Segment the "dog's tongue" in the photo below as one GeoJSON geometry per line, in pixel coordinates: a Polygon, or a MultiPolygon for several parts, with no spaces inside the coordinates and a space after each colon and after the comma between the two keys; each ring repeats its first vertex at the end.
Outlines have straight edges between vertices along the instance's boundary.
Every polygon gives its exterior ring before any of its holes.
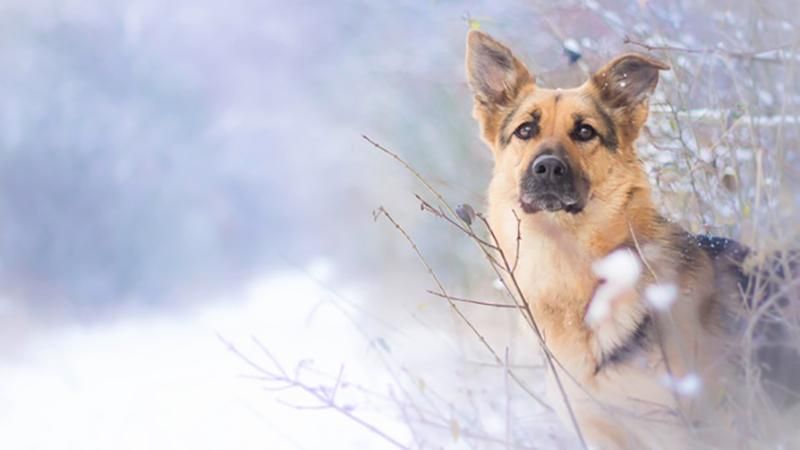
{"type": "Polygon", "coordinates": [[[533,195],[525,193],[520,198],[520,203],[524,212],[530,214],[537,213],[540,209],[533,195]]]}
{"type": "Polygon", "coordinates": [[[524,193],[521,197],[521,202],[524,204],[533,204],[534,200],[534,196],[532,194],[528,193],[524,193]]]}
{"type": "Polygon", "coordinates": [[[530,194],[524,193],[520,198],[520,203],[524,212],[528,214],[532,214],[540,211],[540,209],[535,201],[534,196],[530,194]]]}

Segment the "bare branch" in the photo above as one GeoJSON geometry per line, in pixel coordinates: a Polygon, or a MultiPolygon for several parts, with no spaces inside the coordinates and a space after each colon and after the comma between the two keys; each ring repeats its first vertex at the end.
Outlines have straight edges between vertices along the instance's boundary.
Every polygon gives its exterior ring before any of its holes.
{"type": "Polygon", "coordinates": [[[518,215],[516,211],[512,209],[512,212],[517,222],[516,248],[515,251],[515,259],[511,271],[512,274],[516,272],[516,270],[519,260],[520,249],[521,239],[521,220],[518,215]]]}
{"type": "MultiPolygon", "coordinates": [[[[326,394],[324,389],[307,385],[299,379],[299,372],[303,365],[302,361],[296,368],[294,376],[290,376],[261,342],[253,337],[253,341],[273,363],[280,373],[274,372],[248,358],[231,343],[218,334],[219,338],[231,352],[251,367],[257,370],[259,374],[271,380],[282,382],[288,387],[292,387],[304,392],[321,404],[317,405],[297,405],[278,399],[277,401],[291,408],[305,410],[318,410],[331,409],[346,417],[397,448],[407,450],[408,447],[375,426],[355,415],[348,406],[337,404],[333,396],[326,394]]],[[[341,382],[342,367],[336,382],[331,392],[335,392],[341,382]]]]}
{"type": "MultiPolygon", "coordinates": [[[[666,351],[663,337],[657,320],[653,320],[653,327],[661,356],[668,376],[673,379],[674,373],[666,351]]],[[[640,259],[648,270],[655,281],[659,282],[658,276],[644,254],[632,225],[628,222],[629,231],[640,259]]],[[[684,424],[688,426],[689,421],[684,412],[679,398],[677,392],[672,390],[673,397],[679,415],[684,424]]]]}
{"type": "MultiPolygon", "coordinates": [[[[499,364],[502,364],[502,360],[485,338],[469,319],[465,316],[456,303],[448,293],[446,289],[412,238],[405,230],[383,207],[379,207],[373,214],[376,219],[381,216],[385,217],[402,235],[413,249],[418,258],[434,281],[439,289],[441,296],[447,299],[451,308],[456,314],[468,327],[484,346],[492,355],[499,364]]],[[[512,372],[508,374],[533,398],[542,406],[549,410],[553,410],[541,398],[526,388],[519,378],[512,372]]]]}
{"type": "Polygon", "coordinates": [[[787,43],[773,48],[761,50],[737,51],[733,51],[720,48],[690,48],[667,45],[652,45],[635,40],[626,35],[623,39],[623,43],[640,47],[648,51],[659,51],[676,52],[694,54],[716,54],[739,59],[744,59],[772,63],[785,63],[787,59],[795,59],[799,57],[794,53],[785,52],[785,49],[797,46],[800,42],[787,43]]]}
{"type": "Polygon", "coordinates": [[[521,307],[517,305],[513,305],[481,301],[455,297],[452,296],[448,297],[440,293],[430,290],[426,290],[430,294],[442,298],[448,299],[453,301],[466,303],[487,306],[498,308],[507,308],[520,309],[521,307]]]}
{"type": "Polygon", "coordinates": [[[495,245],[490,243],[477,236],[470,228],[466,228],[446,214],[440,209],[435,208],[418,194],[414,194],[417,199],[421,202],[421,209],[434,215],[439,218],[443,219],[461,231],[481,244],[491,249],[496,250],[500,249],[495,245]]]}
{"type": "MultiPolygon", "coordinates": [[[[566,408],[573,426],[584,450],[588,448],[579,425],[576,418],[570,401],[555,366],[556,359],[547,346],[542,333],[536,322],[529,304],[525,297],[513,271],[512,271],[507,258],[504,252],[501,249],[499,252],[506,270],[524,307],[524,311],[529,318],[529,322],[545,354],[545,358],[556,382],[559,391],[565,403],[566,408]]],[[[482,214],[478,214],[478,216],[484,224],[498,248],[500,247],[499,241],[494,231],[486,218],[482,214]]],[[[574,379],[564,366],[558,363],[559,367],[567,373],[570,378],[574,379]]]]}

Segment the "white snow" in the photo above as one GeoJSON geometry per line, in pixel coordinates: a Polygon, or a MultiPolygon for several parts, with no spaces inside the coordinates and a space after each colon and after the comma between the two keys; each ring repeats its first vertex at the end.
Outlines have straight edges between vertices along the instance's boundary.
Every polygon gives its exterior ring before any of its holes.
{"type": "Polygon", "coordinates": [[[607,317],[616,298],[628,290],[633,288],[641,275],[641,263],[630,249],[621,249],[613,252],[604,258],[595,262],[592,267],[593,271],[598,278],[603,281],[598,287],[590,303],[585,319],[588,325],[594,326],[607,317]]]}
{"type": "Polygon", "coordinates": [[[579,53],[581,50],[580,43],[579,45],[578,41],[572,38],[569,38],[564,41],[563,45],[566,49],[576,53],[579,53]]]}
{"type": "Polygon", "coordinates": [[[702,388],[702,379],[695,373],[689,373],[680,378],[677,378],[665,375],[662,382],[666,387],[683,396],[696,396],[702,388]]]}
{"type": "Polygon", "coordinates": [[[648,285],[645,290],[645,297],[651,306],[658,310],[665,311],[669,310],[677,297],[678,291],[676,285],[669,283],[665,284],[648,285]]]}
{"type": "Polygon", "coordinates": [[[331,263],[327,258],[321,256],[312,259],[306,267],[306,271],[313,279],[323,282],[330,282],[335,274],[333,265],[331,263]]]}
{"type": "MultiPolygon", "coordinates": [[[[98,326],[72,326],[44,331],[25,345],[20,357],[0,359],[0,433],[3,449],[74,449],[78,450],[137,449],[202,449],[386,448],[388,444],[331,410],[298,410],[276,402],[273,394],[263,391],[259,382],[239,376],[254,372],[224,347],[217,334],[242,347],[243,352],[257,360],[265,360],[250,339],[255,335],[287,366],[293,369],[298,355],[314,356],[314,366],[335,373],[344,362],[347,375],[376,376],[367,372],[368,364],[345,364],[363,357],[363,340],[345,316],[317,308],[329,294],[302,273],[280,273],[254,280],[240,295],[192,311],[154,317],[137,317],[98,326]]],[[[359,408],[355,411],[403,441],[408,437],[404,427],[389,417],[374,417],[359,408]]],[[[306,398],[297,398],[298,404],[314,404],[306,398]]]]}
{"type": "Polygon", "coordinates": [[[505,285],[503,282],[500,278],[497,278],[493,281],[492,286],[493,288],[499,291],[505,291],[505,285]]]}

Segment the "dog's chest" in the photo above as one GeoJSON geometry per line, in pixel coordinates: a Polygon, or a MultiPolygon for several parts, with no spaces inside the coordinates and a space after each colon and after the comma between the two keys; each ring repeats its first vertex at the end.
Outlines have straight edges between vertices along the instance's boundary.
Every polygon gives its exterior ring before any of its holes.
{"type": "Polygon", "coordinates": [[[591,257],[575,238],[557,227],[544,221],[526,221],[519,223],[512,213],[490,215],[490,222],[498,237],[501,248],[510,264],[514,268],[513,275],[539,326],[555,352],[561,347],[584,352],[574,347],[586,345],[586,329],[583,322],[584,310],[598,281],[591,272],[591,257]]]}

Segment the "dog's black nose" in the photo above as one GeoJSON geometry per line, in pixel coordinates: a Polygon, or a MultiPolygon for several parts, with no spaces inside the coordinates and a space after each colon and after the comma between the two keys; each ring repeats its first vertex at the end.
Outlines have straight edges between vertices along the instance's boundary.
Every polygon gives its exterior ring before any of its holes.
{"type": "Polygon", "coordinates": [[[568,174],[568,167],[563,160],[556,156],[549,154],[541,155],[534,160],[530,168],[531,172],[534,177],[549,181],[557,181],[567,176],[568,174]]]}

